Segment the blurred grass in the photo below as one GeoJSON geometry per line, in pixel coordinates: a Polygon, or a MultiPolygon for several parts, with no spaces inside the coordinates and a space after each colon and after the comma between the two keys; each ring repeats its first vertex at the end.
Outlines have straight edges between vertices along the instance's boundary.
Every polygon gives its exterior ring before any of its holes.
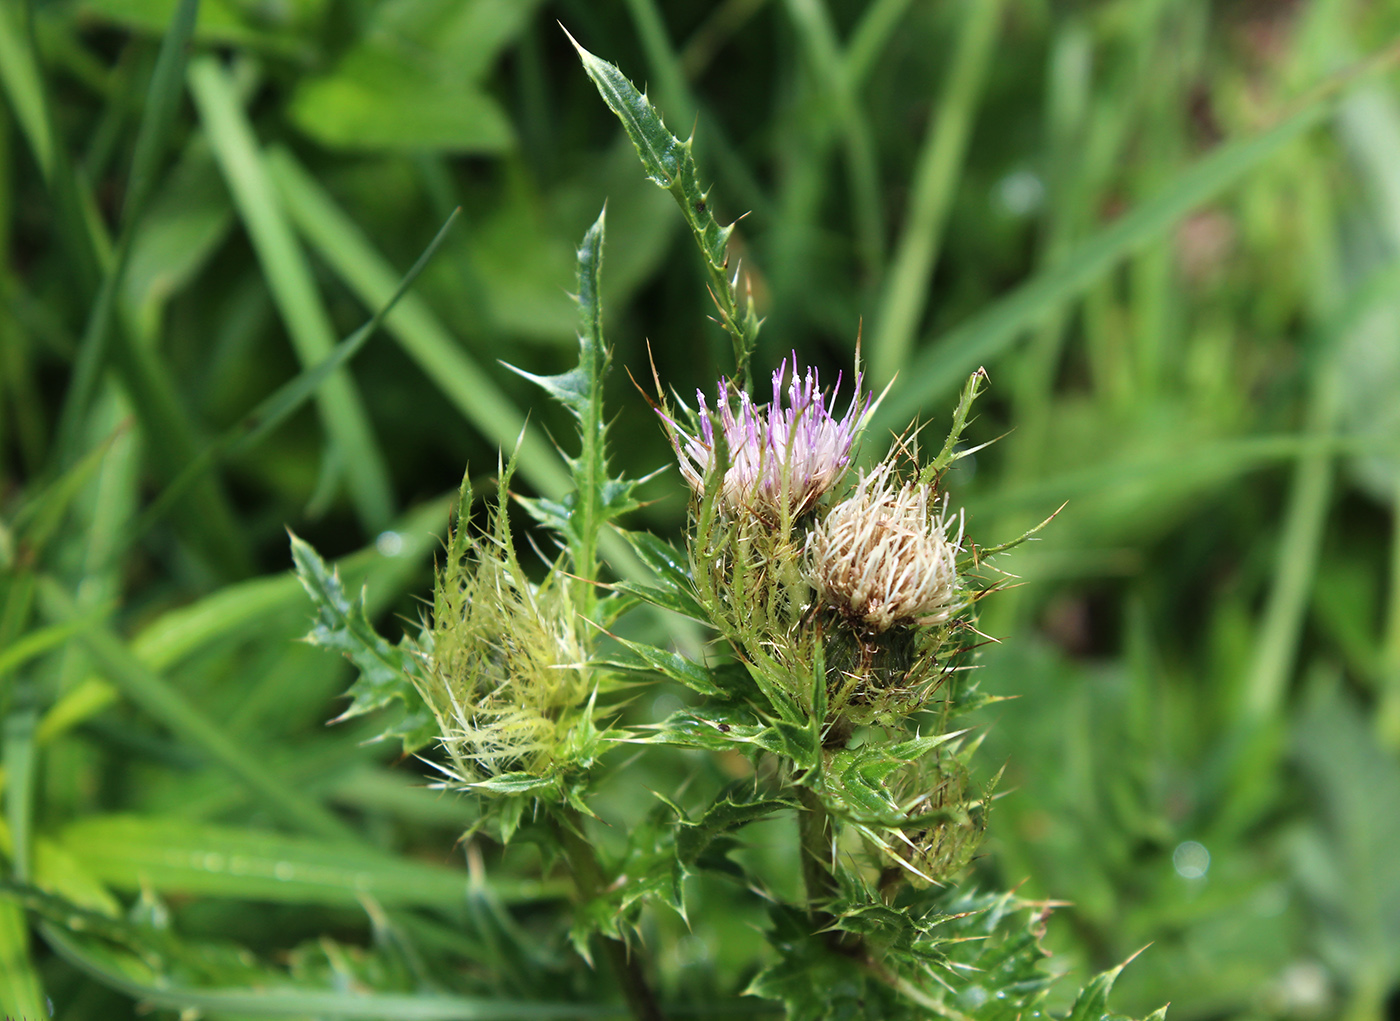
{"type": "MultiPolygon", "coordinates": [[[[1384,1018],[1400,984],[1392,824],[1400,772],[1400,87],[1400,8],[1352,0],[1284,4],[1123,0],[1084,4],[806,0],[584,0],[201,5],[183,76],[173,0],[0,6],[0,672],[8,877],[32,873],[68,901],[99,913],[116,904],[350,980],[361,945],[406,962],[397,976],[514,1003],[556,935],[526,907],[501,906],[542,877],[537,860],[469,842],[466,868],[450,864],[470,809],[421,789],[425,769],[345,726],[328,730],[344,669],[296,643],[309,612],[287,570],[285,526],[337,558],[387,629],[413,616],[462,470],[485,475],[522,435],[521,486],[558,496],[570,425],[498,361],[545,374],[571,364],[573,246],[608,198],[604,323],[617,366],[646,379],[648,339],[662,382],[685,395],[733,368],[677,213],[648,183],[554,22],[641,82],[680,133],[695,123],[695,153],[721,223],[743,215],[733,245],[766,318],[756,372],[792,348],[831,372],[850,368],[859,329],[874,378],[897,378],[864,455],[882,454],[883,432],[945,416],[963,373],[985,362],[993,385],[973,442],[1007,434],[948,478],[975,539],[998,543],[1071,500],[1038,541],[1005,562],[1025,583],[987,603],[981,685],[1019,698],[992,709],[983,765],[1008,769],[976,877],[1064,901],[1048,931],[1060,965],[1084,976],[1153,943],[1118,980],[1116,1008],[1139,1015],[1172,1000],[1171,1017],[1384,1018]],[[218,856],[220,833],[275,848],[309,830],[396,868],[431,863],[474,891],[451,942],[431,908],[359,906],[342,875],[281,915],[221,872],[164,872],[149,889],[93,866],[118,817],[218,856]],[[159,494],[244,416],[365,323],[457,204],[461,220],[407,297],[316,399],[167,503],[159,494]],[[493,961],[464,977],[443,961],[493,961]]],[[[35,936],[11,901],[0,903],[0,1012],[88,1019],[135,1016],[134,1004],[88,974],[119,966],[35,936]]],[[[687,935],[657,916],[666,997],[699,1000],[740,989],[757,910],[743,892],[704,886],[687,935]]],[[[609,381],[618,467],[640,476],[670,459],[651,412],[620,370],[609,381]]],[[[598,807],[621,826],[647,812],[626,791],[726,780],[717,765],[648,758],[619,766],[598,807]]],[[[673,534],[685,512],[675,473],[652,482],[634,525],[673,534]]],[[[266,1002],[241,994],[210,1012],[232,1017],[266,1002]]],[[[238,965],[183,962],[237,986],[238,965]]],[[[665,690],[638,698],[638,717],[667,710],[665,690]]]]}

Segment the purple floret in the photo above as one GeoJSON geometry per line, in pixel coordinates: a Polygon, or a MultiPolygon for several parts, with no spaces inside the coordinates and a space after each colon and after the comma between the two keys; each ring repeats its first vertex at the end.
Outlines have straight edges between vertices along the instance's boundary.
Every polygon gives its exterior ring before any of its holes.
{"type": "MultiPolygon", "coordinates": [[[[772,375],[773,395],[770,404],[755,405],[747,394],[740,393],[737,416],[727,396],[727,380],[719,380],[717,414],[730,456],[720,493],[724,507],[732,511],[746,508],[768,518],[786,511],[796,516],[810,509],[841,477],[849,463],[852,446],[870,397],[861,393],[862,374],[856,376],[854,393],[844,416],[836,418],[835,404],[841,381],[840,375],[830,397],[823,393],[815,367],[800,375],[795,352],[789,364],[786,360],[772,375]],[[791,378],[786,388],[786,407],[783,402],[784,382],[791,368],[791,378]]],[[[698,391],[698,436],[687,433],[663,411],[657,409],[668,424],[683,476],[695,491],[701,491],[714,460],[714,418],[702,393],[698,391]]]]}

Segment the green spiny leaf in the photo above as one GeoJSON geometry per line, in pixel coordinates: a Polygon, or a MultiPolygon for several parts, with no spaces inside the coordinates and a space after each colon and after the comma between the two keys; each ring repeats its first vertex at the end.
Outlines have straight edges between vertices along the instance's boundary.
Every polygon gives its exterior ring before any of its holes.
{"type": "Polygon", "coordinates": [[[619,582],[612,585],[615,591],[629,595],[651,604],[704,623],[709,623],[709,618],[705,611],[691,594],[669,587],[652,586],[630,582],[619,582]]]}
{"type": "Polygon", "coordinates": [[[670,745],[718,751],[759,749],[777,754],[787,754],[787,745],[783,737],[771,726],[765,723],[754,723],[754,716],[746,710],[737,707],[684,710],[673,714],[661,723],[642,728],[650,732],[644,737],[632,738],[633,743],[670,745]]]}
{"type": "Polygon", "coordinates": [[[621,121],[638,154],[648,178],[671,193],[676,200],[703,256],[710,279],[710,289],[719,309],[721,326],[732,335],[736,364],[735,375],[741,389],[747,389],[750,357],[754,349],[760,324],[751,296],[741,303],[736,290],[737,281],[728,274],[728,244],[734,225],[720,226],[708,205],[708,193],[700,184],[690,139],[683,142],[668,131],[651,102],[613,65],[586,51],[569,35],[587,73],[607,105],[621,121]]]}
{"type": "Polygon", "coordinates": [[[619,533],[628,543],[647,567],[653,571],[671,587],[678,590],[693,593],[694,585],[687,557],[668,542],[648,532],[637,532],[618,529],[619,533]]]}
{"type": "Polygon", "coordinates": [[[1134,958],[1130,957],[1127,961],[1097,975],[1084,986],[1078,995],[1066,1021],[1105,1021],[1113,1016],[1108,1009],[1107,1002],[1108,996],[1117,978],[1125,967],[1134,958]]]}
{"type": "Polygon", "coordinates": [[[681,655],[638,642],[617,638],[623,649],[614,653],[605,660],[599,660],[600,665],[606,665],[628,670],[655,671],[678,682],[707,697],[728,698],[731,694],[714,680],[712,670],[681,655]]]}
{"type": "Polygon", "coordinates": [[[749,823],[764,819],[779,811],[798,808],[797,803],[783,798],[760,797],[736,800],[733,795],[727,795],[713,803],[698,822],[683,822],[676,835],[676,857],[685,867],[695,866],[707,852],[727,850],[734,843],[728,836],[734,831],[749,823]]]}
{"type": "Polygon", "coordinates": [[[316,617],[308,640],[317,645],[343,653],[361,672],[347,693],[353,702],[334,722],[345,720],[385,707],[398,699],[409,712],[408,720],[381,733],[380,739],[394,735],[402,740],[407,753],[427,745],[434,732],[434,722],[413,680],[421,674],[421,666],[408,640],[395,648],[374,630],[365,613],[363,595],[353,601],[347,597],[338,576],[307,542],[292,534],[291,543],[296,572],[316,608],[316,617]]]}

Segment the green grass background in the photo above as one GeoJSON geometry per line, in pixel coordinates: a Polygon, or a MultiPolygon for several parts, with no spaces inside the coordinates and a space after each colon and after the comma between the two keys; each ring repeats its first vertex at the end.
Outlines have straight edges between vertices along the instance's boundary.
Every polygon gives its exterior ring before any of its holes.
{"type": "MultiPolygon", "coordinates": [[[[988,712],[984,769],[1008,768],[973,881],[1064,901],[1048,925],[1054,966],[1084,977],[1152,944],[1119,979],[1115,1007],[1139,1015],[1171,1000],[1171,1017],[1382,1018],[1400,988],[1400,84],[1400,5],[1360,1],[1024,0],[208,0],[182,30],[172,0],[1,1],[0,20],[0,708],[3,730],[5,872],[96,911],[168,917],[189,939],[232,940],[312,975],[355,976],[354,947],[384,938],[380,906],[418,943],[464,960],[463,987],[498,999],[530,995],[476,915],[456,927],[430,917],[468,872],[497,921],[557,895],[534,853],[455,845],[470,808],[422,788],[425,768],[334,717],[349,668],[302,643],[311,607],[288,570],[287,526],[333,557],[388,633],[418,614],[461,471],[483,476],[521,438],[520,489],[558,496],[567,478],[549,436],[570,437],[567,419],[497,360],[544,374],[574,362],[573,248],[607,199],[606,300],[616,465],[640,476],[670,460],[662,433],[623,369],[649,380],[647,342],[661,380],[685,396],[732,369],[695,253],[670,198],[645,181],[631,146],[583,73],[557,22],[647,88],[673,131],[695,130],[695,151],[722,222],[743,215],[733,245],[765,320],[754,368],[760,378],[789,351],[848,381],[858,334],[872,383],[893,382],[864,454],[916,416],[939,435],[962,377],[984,364],[993,382],[969,439],[1001,441],[961,463],[948,485],[979,543],[1002,542],[1069,502],[1043,536],[1006,563],[1024,582],[985,604],[981,684],[1016,698],[988,712]],[[379,309],[457,206],[453,230],[380,331],[328,378],[306,374],[379,309]]],[[[132,1000],[95,979],[11,900],[0,904],[0,1010],[88,1020],[134,1016],[132,1000]]],[[[735,892],[704,888],[691,920],[654,919],[662,993],[676,1000],[741,989],[762,949],[735,892]]],[[[647,761],[618,768],[602,802],[625,818],[641,792],[717,765],[647,761]]],[[[651,482],[633,525],[673,537],[685,519],[684,487],[672,471],[651,482]]],[[[228,986],[239,973],[209,958],[185,975],[228,986]]],[[[753,832],[754,854],[783,855],[779,836],[753,832]]],[[[669,708],[664,690],[638,701],[639,715],[669,708]]]]}

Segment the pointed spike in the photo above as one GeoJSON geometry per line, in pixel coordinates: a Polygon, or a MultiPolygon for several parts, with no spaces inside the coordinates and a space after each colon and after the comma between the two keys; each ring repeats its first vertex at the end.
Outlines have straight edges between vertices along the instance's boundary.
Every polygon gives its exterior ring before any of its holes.
{"type": "Polygon", "coordinates": [[[570,43],[581,57],[586,55],[591,57],[592,54],[585,50],[565,27],[561,21],[556,21],[560,28],[564,33],[570,43]]]}

